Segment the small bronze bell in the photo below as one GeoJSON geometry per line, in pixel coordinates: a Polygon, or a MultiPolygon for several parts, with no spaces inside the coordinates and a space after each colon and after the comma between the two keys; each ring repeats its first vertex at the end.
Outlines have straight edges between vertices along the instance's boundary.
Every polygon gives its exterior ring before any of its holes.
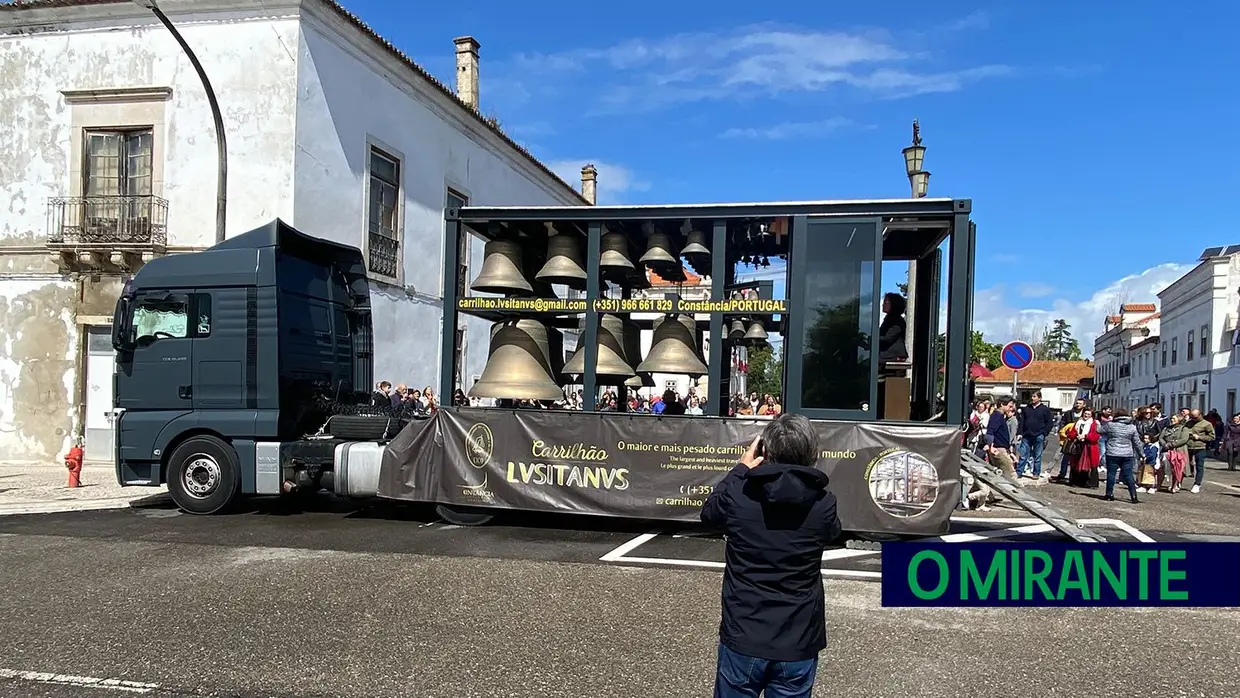
{"type": "Polygon", "coordinates": [[[557,330],[550,330],[540,321],[524,319],[516,321],[507,321],[493,325],[489,356],[481,377],[469,390],[468,397],[503,399],[557,400],[563,396],[563,391],[554,378],[556,368],[551,345],[560,345],[560,341],[552,341],[551,333],[559,335],[557,330]]]}
{"type": "MultiPolygon", "coordinates": [[[[596,379],[601,384],[618,384],[637,374],[626,360],[625,340],[626,322],[621,317],[613,315],[600,315],[597,333],[597,348],[596,379]]],[[[580,346],[565,364],[562,373],[570,375],[583,375],[585,371],[585,346],[580,346]]],[[[584,326],[580,336],[584,337],[584,326]]]]}
{"type": "Polygon", "coordinates": [[[608,232],[602,235],[600,242],[601,253],[600,258],[600,272],[605,274],[624,275],[635,270],[635,266],[629,257],[629,246],[628,241],[624,234],[608,232]]]}
{"type": "Polygon", "coordinates": [[[552,223],[545,223],[548,229],[547,254],[547,261],[536,275],[536,280],[552,284],[563,285],[576,290],[585,290],[587,274],[583,266],[584,255],[582,253],[579,237],[572,234],[557,234],[552,223]]]}
{"type": "MultiPolygon", "coordinates": [[[[630,320],[626,320],[626,326],[624,336],[626,361],[631,366],[635,366],[641,363],[641,328],[630,320]]],[[[652,375],[648,373],[640,373],[624,382],[627,388],[653,387],[655,383],[652,375]]]]}
{"type": "Polygon", "coordinates": [[[667,316],[656,323],[651,348],[645,359],[637,368],[637,373],[662,373],[684,375],[695,377],[707,374],[709,369],[700,357],[698,349],[699,339],[695,321],[692,315],[667,316]]]}
{"type": "Polygon", "coordinates": [[[494,240],[486,243],[484,250],[484,259],[480,273],[470,285],[472,291],[508,295],[520,295],[532,293],[533,288],[523,275],[522,253],[520,244],[510,240],[494,240]]]}
{"type": "Polygon", "coordinates": [[[768,335],[761,320],[755,318],[751,320],[749,325],[741,341],[745,344],[750,345],[761,345],[767,343],[768,339],[768,335]]]}
{"type": "Polygon", "coordinates": [[[728,340],[742,340],[744,337],[746,332],[746,328],[742,319],[741,318],[737,318],[732,321],[728,335],[728,340]]]}
{"type": "Polygon", "coordinates": [[[647,248],[639,261],[648,266],[655,269],[680,266],[679,258],[673,249],[670,237],[665,233],[657,232],[652,223],[646,223],[643,228],[647,236],[647,248]]]}

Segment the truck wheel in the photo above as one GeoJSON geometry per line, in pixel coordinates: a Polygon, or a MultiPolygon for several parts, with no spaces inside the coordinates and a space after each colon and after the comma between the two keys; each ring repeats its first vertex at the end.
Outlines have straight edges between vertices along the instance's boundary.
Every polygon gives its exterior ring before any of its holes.
{"type": "Polygon", "coordinates": [[[443,519],[451,524],[461,526],[479,526],[487,524],[494,518],[493,514],[486,513],[486,510],[441,504],[436,506],[436,513],[443,519]]]}
{"type": "Polygon", "coordinates": [[[188,439],[174,450],[169,460],[166,481],[173,500],[179,508],[194,514],[214,514],[223,511],[235,503],[239,496],[241,482],[238,458],[231,445],[214,436],[196,436],[188,439]]]}
{"type": "Polygon", "coordinates": [[[327,423],[327,432],[332,436],[343,439],[366,441],[377,440],[395,437],[406,425],[405,420],[378,415],[333,415],[327,423]]]}

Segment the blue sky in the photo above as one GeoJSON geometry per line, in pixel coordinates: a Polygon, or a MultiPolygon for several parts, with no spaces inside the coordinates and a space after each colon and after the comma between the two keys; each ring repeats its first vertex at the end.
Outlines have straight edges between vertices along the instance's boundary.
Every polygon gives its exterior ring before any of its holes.
{"type": "Polygon", "coordinates": [[[435,74],[453,81],[453,37],[469,33],[481,41],[481,109],[572,182],[584,161],[597,163],[602,204],[901,197],[909,194],[899,150],[909,143],[911,119],[921,119],[932,196],[972,197],[979,234],[975,325],[996,342],[1010,338],[1015,318],[1027,328],[1058,316],[1070,319],[1088,351],[1110,303],[1146,301],[1189,268],[1205,246],[1240,243],[1236,215],[1224,204],[1240,197],[1237,78],[1240,50],[1233,45],[1240,3],[1202,0],[1190,3],[1077,3],[1058,0],[1033,3],[844,3],[664,2],[415,3],[345,0],[347,6],[435,74]]]}

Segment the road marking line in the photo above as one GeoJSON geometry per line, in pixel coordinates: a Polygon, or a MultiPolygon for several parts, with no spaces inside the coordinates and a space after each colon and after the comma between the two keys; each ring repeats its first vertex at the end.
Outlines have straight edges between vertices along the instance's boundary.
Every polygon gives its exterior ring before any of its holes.
{"type": "Polygon", "coordinates": [[[1049,524],[1037,523],[1018,527],[989,531],[946,534],[940,537],[941,541],[950,543],[969,542],[979,541],[991,538],[1009,537],[1018,535],[1048,532],[1054,530],[1049,524]]]}
{"type": "Polygon", "coordinates": [[[610,562],[618,561],[619,558],[623,558],[626,554],[657,537],[658,533],[646,533],[638,536],[632,539],[603,555],[600,559],[601,561],[610,562]]]}
{"type": "Polygon", "coordinates": [[[22,671],[0,668],[0,679],[10,679],[37,683],[65,685],[86,688],[94,688],[116,690],[126,692],[143,694],[148,693],[159,688],[159,684],[131,681],[114,678],[101,678],[28,671],[22,671]]]}
{"type": "MultiPolygon", "coordinates": [[[[640,557],[630,557],[624,556],[609,561],[622,563],[696,567],[714,569],[724,569],[727,565],[722,562],[699,560],[652,558],[640,557]]],[[[821,568],[822,575],[830,576],[875,579],[881,579],[881,572],[857,570],[848,570],[821,568]]]]}
{"type": "Polygon", "coordinates": [[[825,551],[822,555],[822,560],[825,561],[839,559],[843,559],[877,554],[881,551],[873,550],[856,550],[844,548],[839,548],[825,551]]]}

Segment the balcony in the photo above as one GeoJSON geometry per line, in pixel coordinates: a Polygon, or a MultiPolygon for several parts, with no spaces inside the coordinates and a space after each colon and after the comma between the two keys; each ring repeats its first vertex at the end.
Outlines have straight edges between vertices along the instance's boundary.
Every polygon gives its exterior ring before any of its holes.
{"type": "Polygon", "coordinates": [[[369,268],[371,272],[389,279],[398,279],[399,251],[399,242],[393,238],[381,233],[370,232],[368,253],[369,259],[369,268]]]}
{"type": "Polygon", "coordinates": [[[145,194],[141,196],[109,196],[57,197],[49,200],[48,211],[47,248],[58,255],[63,266],[72,271],[120,271],[133,270],[152,255],[166,253],[168,200],[145,194]]]}

